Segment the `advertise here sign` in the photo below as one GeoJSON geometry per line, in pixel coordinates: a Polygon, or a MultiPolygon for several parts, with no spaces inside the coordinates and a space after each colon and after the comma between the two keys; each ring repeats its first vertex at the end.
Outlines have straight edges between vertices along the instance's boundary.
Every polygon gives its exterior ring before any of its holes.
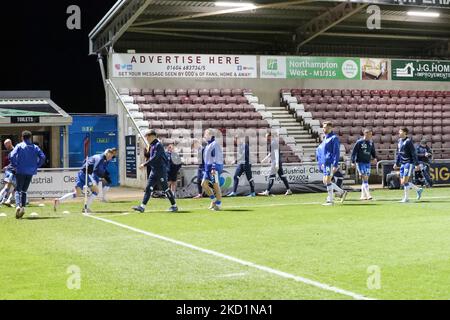
{"type": "Polygon", "coordinates": [[[355,80],[361,80],[360,63],[360,58],[354,58],[320,57],[292,57],[262,56],[260,60],[260,72],[261,78],[305,79],[332,79],[355,80]]]}
{"type": "Polygon", "coordinates": [[[392,80],[415,81],[450,81],[450,61],[436,61],[414,60],[392,60],[391,64],[392,72],[391,76],[392,80]]]}
{"type": "Polygon", "coordinates": [[[131,78],[135,77],[172,78],[257,78],[257,61],[256,56],[232,55],[206,55],[184,54],[113,54],[113,76],[131,78]]]}

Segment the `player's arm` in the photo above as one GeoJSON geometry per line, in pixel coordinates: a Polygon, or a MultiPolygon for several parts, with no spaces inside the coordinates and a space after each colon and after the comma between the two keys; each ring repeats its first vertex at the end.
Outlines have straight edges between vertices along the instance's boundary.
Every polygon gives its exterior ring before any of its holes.
{"type": "Polygon", "coordinates": [[[46,158],[46,157],[42,150],[37,146],[35,146],[38,156],[38,168],[42,167],[44,165],[46,158]]]}
{"type": "Polygon", "coordinates": [[[416,168],[414,169],[419,170],[420,170],[419,163],[417,155],[416,150],[412,142],[410,141],[408,144],[413,162],[416,168]]]}
{"type": "Polygon", "coordinates": [[[157,148],[156,146],[156,150],[153,156],[151,157],[145,162],[140,166],[142,167],[151,166],[153,165],[163,157],[163,155],[165,152],[161,144],[158,144],[157,148]]]}
{"type": "Polygon", "coordinates": [[[377,157],[375,145],[376,144],[372,143],[371,155],[373,160],[373,163],[376,164],[377,162],[377,157]]]}
{"type": "Polygon", "coordinates": [[[351,160],[352,166],[355,166],[357,154],[358,154],[360,147],[360,143],[358,142],[356,142],[353,148],[351,156],[351,160]]]}
{"type": "Polygon", "coordinates": [[[339,164],[340,152],[340,143],[338,138],[334,138],[333,141],[332,148],[333,160],[332,158],[333,171],[336,172],[338,168],[339,164]]]}
{"type": "Polygon", "coordinates": [[[275,166],[278,170],[279,167],[280,159],[279,160],[280,154],[279,146],[277,143],[275,150],[274,149],[275,155],[275,166]]]}

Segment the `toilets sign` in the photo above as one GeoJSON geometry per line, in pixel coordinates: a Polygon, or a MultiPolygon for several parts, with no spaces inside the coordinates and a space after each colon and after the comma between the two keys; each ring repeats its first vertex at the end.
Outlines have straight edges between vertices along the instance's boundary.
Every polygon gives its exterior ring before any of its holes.
{"type": "Polygon", "coordinates": [[[391,77],[392,80],[415,81],[450,81],[450,61],[442,61],[420,60],[392,60],[391,77]]]}

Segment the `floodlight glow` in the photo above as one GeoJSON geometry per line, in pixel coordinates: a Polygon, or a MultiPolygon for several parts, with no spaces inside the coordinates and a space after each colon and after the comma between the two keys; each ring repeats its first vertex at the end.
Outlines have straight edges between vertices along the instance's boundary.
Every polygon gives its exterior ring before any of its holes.
{"type": "Polygon", "coordinates": [[[408,10],[407,15],[412,16],[425,17],[429,17],[436,18],[440,16],[441,15],[437,12],[433,12],[417,11],[409,11],[408,10]]]}
{"type": "Polygon", "coordinates": [[[257,7],[252,3],[246,2],[237,2],[221,1],[217,1],[219,2],[215,2],[215,6],[222,7],[228,7],[249,8],[249,9],[257,7]]]}

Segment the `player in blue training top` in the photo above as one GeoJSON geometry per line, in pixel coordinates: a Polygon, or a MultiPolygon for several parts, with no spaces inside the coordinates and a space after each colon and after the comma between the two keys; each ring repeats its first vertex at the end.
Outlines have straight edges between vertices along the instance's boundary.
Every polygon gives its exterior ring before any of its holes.
{"type": "Polygon", "coordinates": [[[16,203],[16,218],[21,219],[25,213],[25,209],[27,202],[27,192],[33,177],[33,176],[37,174],[37,170],[45,163],[46,157],[40,148],[32,142],[32,134],[29,130],[22,132],[22,143],[17,144],[9,156],[10,162],[15,171],[16,181],[15,201],[16,203]]]}
{"type": "Polygon", "coordinates": [[[365,129],[363,138],[359,139],[355,144],[352,153],[351,158],[352,166],[356,168],[358,172],[362,179],[361,196],[361,200],[372,200],[369,187],[369,178],[371,169],[371,165],[372,159],[376,164],[376,152],[374,142],[372,141],[372,137],[373,133],[371,129],[365,129]]]}
{"type": "Polygon", "coordinates": [[[83,194],[83,189],[86,184],[86,166],[88,176],[87,187],[92,191],[87,202],[87,212],[83,213],[92,213],[90,207],[93,202],[99,193],[99,189],[98,185],[101,179],[104,179],[107,175],[107,167],[114,155],[113,151],[110,149],[106,149],[104,153],[92,156],[83,162],[83,167],[79,170],[76,181],[74,192],[68,193],[58,199],[54,199],[54,211],[56,211],[58,206],[63,202],[77,197],[81,197],[83,194]]]}
{"type": "Polygon", "coordinates": [[[332,182],[333,175],[338,171],[340,154],[340,141],[333,131],[333,124],[327,121],[323,123],[323,131],[325,135],[322,142],[316,150],[316,156],[320,170],[324,173],[323,182],[326,186],[328,194],[326,202],[322,205],[329,206],[334,204],[334,191],[336,191],[341,197],[343,203],[347,195],[347,191],[345,191],[332,182]]]}
{"type": "MultiPolygon", "coordinates": [[[[234,175],[234,179],[233,190],[227,197],[237,196],[237,190],[241,176],[245,173],[245,174],[250,186],[250,192],[249,197],[256,197],[255,191],[255,187],[254,180],[252,176],[252,169],[250,161],[250,151],[249,138],[250,137],[246,136],[244,141],[238,145],[237,156],[237,167],[234,175]]],[[[236,141],[238,138],[236,136],[236,141]]]]}
{"type": "Polygon", "coordinates": [[[202,184],[203,189],[211,200],[210,210],[219,211],[221,207],[222,201],[222,196],[220,184],[220,177],[222,173],[224,161],[222,149],[220,145],[216,140],[214,135],[212,129],[207,129],[204,134],[204,138],[207,142],[204,152],[204,159],[205,169],[202,184]],[[212,183],[213,188],[209,187],[212,183]]]}
{"type": "Polygon", "coordinates": [[[400,168],[400,177],[401,183],[404,188],[404,198],[399,202],[405,203],[409,202],[409,191],[412,187],[416,190],[417,196],[417,200],[421,200],[420,199],[424,190],[415,185],[410,181],[413,174],[414,170],[419,171],[420,169],[416,152],[415,147],[412,141],[408,136],[408,128],[401,128],[399,131],[399,138],[397,155],[395,164],[394,169],[400,168]]]}
{"type": "Polygon", "coordinates": [[[167,155],[161,142],[157,138],[157,134],[155,130],[150,130],[145,133],[145,137],[150,146],[149,155],[149,159],[138,167],[142,170],[149,166],[151,169],[142,203],[138,206],[133,207],[132,209],[141,213],[145,211],[146,206],[151,198],[156,184],[160,183],[161,187],[171,204],[171,206],[168,211],[173,212],[177,212],[178,210],[174,196],[168,185],[168,164],[169,166],[167,155]]]}

